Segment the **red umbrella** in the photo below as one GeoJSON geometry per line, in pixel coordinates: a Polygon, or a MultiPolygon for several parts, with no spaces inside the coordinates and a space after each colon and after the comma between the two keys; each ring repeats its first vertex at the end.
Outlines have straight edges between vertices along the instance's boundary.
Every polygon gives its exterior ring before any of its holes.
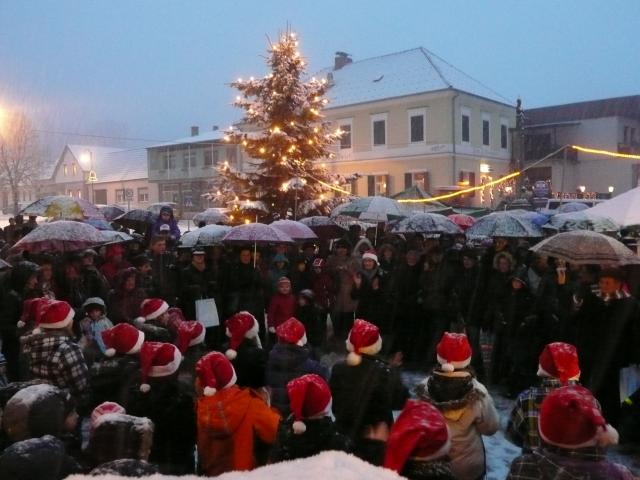
{"type": "Polygon", "coordinates": [[[285,233],[295,240],[313,240],[319,237],[306,225],[300,222],[291,220],[277,220],[269,225],[285,233]]]}
{"type": "Polygon", "coordinates": [[[451,214],[447,217],[463,230],[465,230],[469,228],[475,224],[476,220],[475,218],[468,215],[462,214],[451,214]]]}

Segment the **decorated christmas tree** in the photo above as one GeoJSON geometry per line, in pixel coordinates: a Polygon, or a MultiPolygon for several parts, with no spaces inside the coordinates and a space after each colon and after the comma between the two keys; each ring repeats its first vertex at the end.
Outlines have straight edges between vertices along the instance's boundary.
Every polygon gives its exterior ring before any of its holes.
{"type": "Polygon", "coordinates": [[[270,45],[266,62],[271,72],[262,78],[239,79],[231,84],[239,93],[234,104],[244,110],[244,116],[238,128],[226,133],[225,141],[239,143],[251,159],[243,171],[237,171],[226,163],[220,166],[216,192],[211,196],[240,205],[253,205],[268,212],[267,216],[273,219],[290,216],[299,217],[301,213],[324,213],[335,201],[333,192],[347,193],[339,187],[351,179],[330,174],[321,162],[325,159],[334,157],[329,148],[340,138],[341,130],[331,129],[330,124],[323,120],[322,109],[329,101],[324,97],[328,87],[326,79],[305,78],[305,62],[298,49],[298,41],[294,33],[286,32],[280,36],[279,41],[270,45]]]}

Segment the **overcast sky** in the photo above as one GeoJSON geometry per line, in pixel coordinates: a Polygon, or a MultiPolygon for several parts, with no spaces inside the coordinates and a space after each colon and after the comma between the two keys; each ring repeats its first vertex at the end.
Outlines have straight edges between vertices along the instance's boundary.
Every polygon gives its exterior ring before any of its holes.
{"type": "MultiPolygon", "coordinates": [[[[228,126],[240,113],[229,104],[236,95],[225,83],[240,76],[263,75],[266,36],[275,37],[289,22],[300,37],[300,47],[313,70],[332,64],[335,50],[350,52],[355,60],[421,46],[426,47],[511,100],[521,95],[525,107],[530,107],[640,93],[640,0],[425,1],[325,0],[270,1],[266,0],[227,1],[163,0],[0,0],[0,105],[24,109],[32,115],[39,130],[86,133],[159,140],[172,139],[187,135],[190,124],[209,130],[212,125],[228,126]]],[[[91,139],[43,134],[44,139],[90,143],[91,139]]]]}

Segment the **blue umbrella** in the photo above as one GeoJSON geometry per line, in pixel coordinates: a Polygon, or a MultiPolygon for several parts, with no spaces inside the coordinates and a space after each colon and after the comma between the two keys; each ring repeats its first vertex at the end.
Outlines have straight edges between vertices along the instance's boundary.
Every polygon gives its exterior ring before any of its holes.
{"type": "Polygon", "coordinates": [[[512,210],[508,213],[514,214],[523,218],[527,220],[537,227],[541,227],[546,224],[547,224],[549,220],[549,216],[538,212],[523,210],[512,210]]]}
{"type": "Polygon", "coordinates": [[[570,202],[566,203],[562,203],[557,209],[557,213],[562,213],[577,212],[585,210],[591,207],[585,203],[575,202],[570,202]]]}

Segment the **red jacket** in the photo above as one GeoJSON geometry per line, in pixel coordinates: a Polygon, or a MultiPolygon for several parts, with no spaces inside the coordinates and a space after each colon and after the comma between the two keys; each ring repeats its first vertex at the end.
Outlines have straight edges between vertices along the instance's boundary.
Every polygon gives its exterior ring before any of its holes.
{"type": "Polygon", "coordinates": [[[268,310],[268,326],[276,328],[290,318],[295,315],[295,308],[296,300],[293,294],[284,295],[280,293],[276,293],[271,299],[268,310]]]}

